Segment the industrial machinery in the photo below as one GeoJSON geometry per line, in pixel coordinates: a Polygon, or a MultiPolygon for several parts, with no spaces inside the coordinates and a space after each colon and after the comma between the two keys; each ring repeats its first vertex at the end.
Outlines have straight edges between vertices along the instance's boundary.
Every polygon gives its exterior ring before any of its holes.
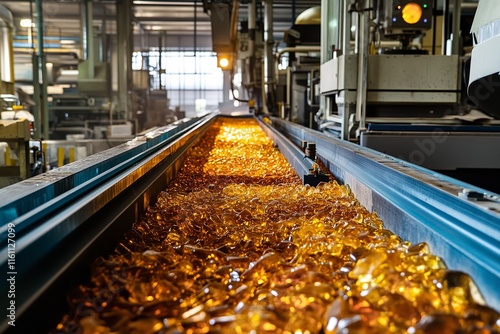
{"type": "Polygon", "coordinates": [[[226,93],[231,92],[232,98],[231,100],[227,94],[223,94],[223,99],[219,104],[219,110],[227,112],[233,112],[235,107],[234,101],[238,101],[248,103],[250,99],[254,99],[260,91],[260,86],[257,82],[261,76],[258,72],[256,66],[260,65],[256,57],[257,51],[256,39],[258,40],[255,27],[256,23],[255,0],[249,4],[249,14],[253,18],[246,22],[241,22],[241,29],[238,28],[240,24],[238,15],[239,9],[239,1],[216,1],[204,0],[203,5],[204,11],[210,16],[211,27],[212,49],[217,55],[217,65],[223,72],[223,91],[226,93]],[[240,82],[237,88],[234,82],[237,72],[240,76],[243,71],[244,82],[240,82]],[[246,61],[243,65],[240,60],[246,61]],[[242,83],[246,87],[240,87],[242,83]],[[244,97],[243,95],[249,96],[249,98],[244,97]]]}
{"type": "Polygon", "coordinates": [[[323,1],[322,6],[309,9],[299,15],[284,37],[285,47],[278,47],[272,37],[272,1],[261,2],[263,16],[257,17],[253,11],[256,5],[254,1],[248,2],[248,20],[243,23],[237,40],[234,34],[238,1],[221,1],[205,2],[212,12],[213,48],[226,63],[228,71],[226,90],[235,91],[231,85],[235,73],[241,74],[243,91],[238,98],[244,102],[251,101],[255,109],[265,114],[273,115],[388,154],[427,168],[470,180],[475,178],[480,170],[491,176],[497,172],[500,158],[494,148],[498,145],[500,124],[493,114],[476,103],[477,97],[467,95],[467,85],[470,58],[467,53],[472,47],[468,32],[477,4],[464,1],[400,1],[392,0],[354,1],[323,1]],[[437,51],[439,38],[442,52],[437,51]],[[257,30],[261,24],[264,31],[257,30]]]}
{"type": "MultiPolygon", "coordinates": [[[[289,120],[306,127],[321,131],[333,137],[357,143],[426,168],[499,192],[500,184],[492,180],[499,173],[500,157],[496,149],[500,140],[500,122],[494,111],[496,76],[494,66],[489,70],[478,69],[477,62],[473,62],[469,86],[470,51],[473,45],[469,32],[477,4],[469,1],[383,0],[339,1],[322,1],[322,6],[311,8],[300,14],[293,25],[284,35],[285,46],[279,46],[273,39],[271,1],[262,1],[261,16],[255,16],[256,1],[248,1],[248,17],[235,40],[238,1],[207,1],[207,8],[213,7],[212,19],[213,45],[221,60],[226,60],[225,90],[236,91],[232,85],[235,74],[241,75],[242,88],[235,99],[252,104],[248,109],[289,120]],[[488,97],[482,97],[485,89],[488,97]]],[[[493,54],[479,43],[472,52],[493,54]]],[[[494,22],[476,34],[483,36],[486,29],[496,27],[494,22]]]]}
{"type": "MultiPolygon", "coordinates": [[[[310,107],[289,107],[299,111],[299,117],[290,117],[283,112],[280,116],[311,128],[316,128],[331,136],[356,143],[421,166],[496,190],[500,189],[499,185],[489,180],[499,172],[500,156],[496,149],[500,141],[500,123],[492,110],[496,95],[494,90],[496,75],[494,69],[477,71],[477,64],[472,66],[470,92],[477,92],[467,95],[469,57],[464,50],[464,36],[468,35],[467,26],[460,23],[470,23],[475,4],[448,0],[443,2],[382,0],[378,1],[323,1],[321,9],[321,66],[319,72],[311,72],[306,86],[308,101],[318,100],[319,108],[313,122],[307,120],[310,107]],[[437,32],[442,32],[442,52],[436,51],[437,32]],[[481,97],[483,86],[488,91],[488,100],[481,97]],[[490,84],[477,86],[487,78],[490,84]]],[[[288,92],[293,92],[294,80],[284,84],[288,92]]],[[[288,71],[292,73],[297,67],[292,63],[288,71]]],[[[481,43],[473,53],[481,53],[481,43]]]]}
{"type": "Polygon", "coordinates": [[[320,41],[321,11],[319,6],[313,7],[303,12],[296,18],[295,23],[285,34],[285,38],[286,46],[278,52],[276,61],[278,65],[276,85],[278,99],[277,103],[279,112],[281,117],[310,128],[318,129],[314,117],[319,108],[320,41]],[[288,54],[288,64],[284,69],[279,70],[281,59],[288,54]]]}
{"type": "MultiPolygon", "coordinates": [[[[323,26],[321,81],[321,93],[325,98],[325,102],[322,129],[332,132],[336,132],[338,137],[347,140],[358,140],[366,134],[369,125],[374,123],[391,124],[407,124],[439,122],[441,118],[455,114],[460,103],[461,83],[461,56],[457,50],[452,55],[435,55],[422,48],[421,37],[430,30],[433,17],[433,5],[427,1],[354,1],[350,3],[336,1],[324,4],[323,13],[323,21],[331,23],[323,26]]],[[[460,10],[459,4],[454,16],[454,22],[458,25],[460,10]]],[[[458,38],[452,42],[458,47],[458,38]]]]}
{"type": "MultiPolygon", "coordinates": [[[[303,86],[314,92],[320,84],[328,123],[317,122],[323,133],[278,117],[254,117],[303,180],[311,175],[312,166],[302,150],[304,142],[315,144],[317,158],[340,183],[348,185],[358,201],[370,211],[378,214],[387,227],[403,239],[412,242],[426,241],[435,254],[441,257],[451,269],[470,273],[486,302],[499,311],[500,254],[498,225],[500,221],[500,207],[498,195],[482,188],[447,177],[385,153],[378,152],[353,142],[365,136],[371,123],[388,122],[393,116],[407,125],[425,126],[433,117],[424,117],[416,123],[414,115],[399,115],[402,101],[414,101],[420,106],[428,106],[433,101],[439,106],[456,105],[460,98],[458,67],[460,56],[438,56],[421,54],[411,44],[410,39],[427,27],[427,22],[417,29],[407,29],[397,24],[402,11],[395,13],[393,8],[379,6],[380,20],[397,17],[394,23],[380,23],[389,38],[398,42],[395,51],[372,55],[354,40],[367,39],[368,29],[360,29],[356,39],[351,38],[351,19],[357,19],[360,27],[370,27],[369,6],[345,7],[346,1],[330,1],[323,4],[322,15],[332,20],[333,35],[323,36],[329,46],[326,51],[321,43],[322,63],[319,77],[312,67],[287,76],[298,80],[290,96],[290,104],[313,107],[316,103],[307,104],[300,102],[318,94],[305,94],[303,86]],[[392,63],[410,65],[424,63],[436,70],[448,69],[452,75],[424,89],[425,78],[417,76],[418,85],[400,90],[406,72],[397,68],[393,71],[402,80],[396,85],[385,71],[392,63]],[[356,71],[358,66],[368,66],[368,72],[356,71]],[[370,74],[370,69],[385,69],[370,74]],[[387,104],[389,111],[380,107],[387,104]]],[[[87,279],[90,265],[97,257],[112,252],[122,235],[149,207],[182,166],[186,154],[220,115],[213,113],[178,121],[112,148],[0,190],[0,262],[3,269],[9,267],[9,286],[4,285],[3,296],[15,289],[15,305],[9,300],[17,331],[28,333],[47,330],[64,311],[67,291],[87,279]]],[[[255,89],[251,96],[259,100],[263,113],[270,114],[279,110],[270,103],[277,100],[273,71],[272,42],[264,38],[261,90],[255,89]]],[[[454,143],[453,138],[430,137],[428,132],[422,131],[423,137],[414,143],[425,149],[426,158],[438,153],[437,144],[454,143]],[[428,140],[433,139],[434,147],[428,140]]],[[[0,332],[8,331],[11,318],[5,316],[0,325],[0,332]]],[[[414,11],[407,19],[413,23],[416,17],[414,11]]],[[[399,128],[395,133],[399,141],[403,131],[399,128]]],[[[300,123],[311,126],[306,116],[300,123]]],[[[441,121],[440,126],[457,123],[441,121]]],[[[283,114],[293,119],[293,111],[283,114]]],[[[254,27],[249,24],[249,34],[254,27]]]]}
{"type": "MultiPolygon", "coordinates": [[[[182,120],[121,145],[0,190],[0,220],[4,222],[0,229],[0,262],[5,269],[8,263],[16,270],[9,274],[15,279],[15,329],[25,332],[40,331],[52,326],[64,308],[66,291],[88,277],[89,264],[97,257],[111,251],[122,235],[143,213],[181,168],[185,154],[220,115],[212,113],[198,118],[182,120]],[[15,240],[15,261],[8,257],[9,250],[8,240],[15,240]]],[[[310,166],[303,162],[302,142],[316,143],[317,158],[325,165],[339,182],[347,184],[362,205],[378,214],[388,228],[405,240],[416,243],[426,239],[434,254],[443,258],[449,268],[469,273],[487,302],[492,308],[500,309],[500,298],[498,290],[500,268],[498,260],[500,235],[497,226],[500,220],[500,208],[497,195],[479,188],[454,180],[349,142],[333,138],[324,134],[278,118],[258,119],[260,125],[301,177],[310,174],[310,166]]],[[[9,317],[2,319],[1,328],[3,333],[8,327],[9,317]]]]}
{"type": "MultiPolygon", "coordinates": [[[[204,10],[210,15],[212,31],[212,50],[217,53],[218,65],[224,72],[224,92],[232,92],[232,100],[245,103],[245,111],[268,114],[277,114],[279,108],[283,113],[286,96],[291,97],[284,89],[278,87],[278,80],[286,80],[284,74],[279,78],[276,59],[281,57],[277,54],[278,42],[274,40],[273,19],[273,0],[264,1],[252,0],[245,2],[241,2],[247,5],[244,10],[240,10],[240,0],[203,0],[204,10]]],[[[228,105],[233,110],[235,105],[224,95],[224,100],[221,109],[228,105]]],[[[306,20],[304,20],[297,29],[289,32],[296,36],[306,20]]],[[[289,44],[293,44],[297,38],[290,35],[289,44]]],[[[316,31],[319,35],[319,25],[315,25],[316,31]]],[[[308,29],[309,36],[315,31],[308,29]]],[[[319,45],[315,47],[315,51],[319,52],[319,45]]],[[[287,52],[291,50],[283,50],[287,52]]]]}

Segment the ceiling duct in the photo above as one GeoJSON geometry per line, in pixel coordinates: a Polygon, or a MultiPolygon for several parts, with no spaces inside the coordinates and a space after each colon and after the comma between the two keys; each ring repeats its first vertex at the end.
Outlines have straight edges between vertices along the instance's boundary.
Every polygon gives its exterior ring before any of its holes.
{"type": "Polygon", "coordinates": [[[204,4],[204,7],[208,9],[211,22],[212,36],[212,41],[213,51],[217,53],[227,53],[232,52],[231,35],[231,28],[232,6],[231,2],[212,2],[208,4],[204,4]]]}

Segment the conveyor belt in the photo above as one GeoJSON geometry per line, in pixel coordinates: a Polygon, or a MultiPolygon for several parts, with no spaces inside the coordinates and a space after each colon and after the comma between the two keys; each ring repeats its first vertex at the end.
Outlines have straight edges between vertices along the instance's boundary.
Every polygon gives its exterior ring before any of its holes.
{"type": "Polygon", "coordinates": [[[388,228],[401,237],[412,242],[424,240],[430,245],[433,252],[444,259],[448,267],[469,273],[480,287],[488,303],[500,310],[500,295],[498,291],[500,284],[500,206],[498,202],[498,195],[395,158],[345,141],[341,141],[281,119],[273,119],[274,128],[283,133],[298,146],[303,141],[315,141],[320,158],[337,180],[350,186],[359,201],[371,211],[375,211],[381,217],[388,228]],[[494,200],[475,201],[474,197],[460,196],[469,192],[484,197],[489,197],[494,200]]]}
{"type": "MultiPolygon", "coordinates": [[[[199,118],[182,120],[129,142],[0,190],[2,201],[0,208],[0,237],[1,245],[0,262],[8,276],[14,279],[15,295],[6,302],[15,301],[16,324],[15,332],[30,333],[35,328],[48,329],[48,319],[52,319],[65,303],[65,296],[62,291],[69,289],[80,276],[87,274],[89,263],[98,256],[112,250],[119,238],[156,198],[157,194],[164,189],[181,166],[186,151],[195,143],[214,120],[214,114],[199,118]]],[[[0,329],[2,333],[8,326],[9,318],[4,318],[0,329]]],[[[1,295],[8,295],[9,287],[5,286],[1,295]]]]}
{"type": "MultiPolygon", "coordinates": [[[[182,163],[183,155],[198,139],[213,121],[214,117],[205,117],[163,129],[164,133],[156,133],[148,140],[139,140],[120,146],[114,151],[78,163],[17,185],[0,193],[1,198],[8,198],[9,191],[11,200],[0,207],[0,218],[16,225],[16,283],[19,293],[16,297],[18,324],[26,324],[26,317],[42,322],[54,312],[44,309],[44,304],[63,302],[60,291],[69,285],[63,281],[84,271],[78,266],[112,249],[115,241],[147,207],[175,174],[182,163]],[[101,249],[91,249],[97,244],[101,249]]],[[[433,251],[444,258],[449,267],[471,272],[489,303],[498,309],[499,257],[498,213],[458,197],[457,192],[467,186],[359,147],[335,141],[287,123],[274,120],[274,126],[298,142],[304,140],[317,142],[319,156],[338,179],[349,184],[359,200],[370,210],[375,210],[397,234],[411,241],[428,240],[433,251]]],[[[273,128],[261,122],[263,128],[293,164],[299,174],[307,172],[308,166],[296,150],[273,128]]],[[[1,262],[7,264],[7,247],[2,247],[1,262]]],[[[8,230],[2,231],[2,246],[6,241],[8,230]]]]}

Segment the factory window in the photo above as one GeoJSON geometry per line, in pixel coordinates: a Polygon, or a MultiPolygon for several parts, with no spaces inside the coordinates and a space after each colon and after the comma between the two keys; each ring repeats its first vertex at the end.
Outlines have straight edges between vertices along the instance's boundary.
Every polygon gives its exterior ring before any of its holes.
{"type": "Polygon", "coordinates": [[[150,86],[152,90],[166,90],[171,108],[179,107],[189,113],[199,109],[195,101],[205,100],[204,104],[206,109],[217,109],[219,104],[223,99],[223,75],[221,69],[217,67],[217,59],[215,54],[210,51],[169,51],[169,50],[161,52],[161,67],[160,64],[160,54],[158,50],[153,49],[148,52],[135,52],[132,59],[132,68],[136,70],[145,69],[149,69],[150,79],[150,86]]]}

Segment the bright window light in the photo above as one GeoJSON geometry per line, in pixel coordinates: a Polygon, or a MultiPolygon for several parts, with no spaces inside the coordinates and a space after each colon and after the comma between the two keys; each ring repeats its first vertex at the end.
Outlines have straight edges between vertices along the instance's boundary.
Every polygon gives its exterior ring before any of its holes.
{"type": "Polygon", "coordinates": [[[21,19],[20,22],[20,26],[24,28],[34,27],[34,25],[31,19],[21,19]]]}

